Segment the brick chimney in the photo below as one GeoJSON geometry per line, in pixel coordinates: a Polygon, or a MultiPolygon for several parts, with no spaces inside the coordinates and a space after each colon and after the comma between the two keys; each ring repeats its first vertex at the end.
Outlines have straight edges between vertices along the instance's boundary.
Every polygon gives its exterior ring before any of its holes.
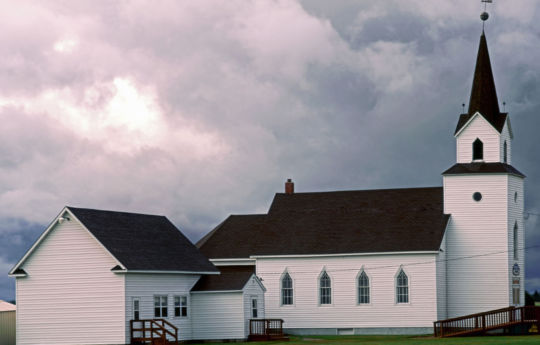
{"type": "Polygon", "coordinates": [[[294,184],[291,179],[287,179],[287,180],[285,184],[285,194],[293,194],[294,192],[294,184]]]}

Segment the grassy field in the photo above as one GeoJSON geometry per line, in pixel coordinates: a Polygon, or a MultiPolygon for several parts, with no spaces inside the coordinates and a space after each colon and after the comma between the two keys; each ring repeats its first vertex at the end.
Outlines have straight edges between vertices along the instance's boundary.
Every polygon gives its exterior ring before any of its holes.
{"type": "Polygon", "coordinates": [[[290,341],[286,342],[253,342],[247,343],[253,345],[259,344],[272,345],[314,345],[337,344],[345,344],[352,345],[356,344],[363,345],[430,345],[434,344],[449,345],[471,345],[498,344],[511,345],[515,344],[522,345],[540,345],[540,335],[530,335],[528,336],[495,336],[441,339],[425,336],[313,336],[291,337],[290,341]]]}

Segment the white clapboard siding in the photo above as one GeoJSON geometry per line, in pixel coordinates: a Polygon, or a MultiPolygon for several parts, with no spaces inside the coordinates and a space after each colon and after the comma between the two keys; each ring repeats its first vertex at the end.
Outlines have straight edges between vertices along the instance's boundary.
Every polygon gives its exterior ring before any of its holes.
{"type": "Polygon", "coordinates": [[[126,278],[126,335],[127,342],[130,342],[130,329],[129,320],[133,320],[133,298],[139,298],[140,304],[140,319],[151,319],[156,318],[154,315],[154,296],[167,296],[168,308],[168,317],[163,318],[178,328],[179,340],[190,340],[192,336],[191,329],[193,305],[190,299],[190,291],[201,275],[181,274],[137,274],[127,273],[126,278]],[[188,317],[174,317],[174,296],[186,296],[188,300],[188,317]]]}
{"type": "Polygon", "coordinates": [[[16,339],[16,311],[0,311],[0,345],[15,345],[16,339]]]}
{"type": "Polygon", "coordinates": [[[244,321],[245,337],[249,336],[249,320],[252,319],[251,299],[256,297],[257,301],[258,313],[257,319],[265,319],[265,309],[264,292],[260,285],[257,281],[254,275],[245,286],[244,289],[244,315],[245,323],[244,321]]]}
{"type": "Polygon", "coordinates": [[[441,244],[441,251],[437,257],[436,269],[437,273],[437,320],[447,319],[447,294],[446,267],[446,249],[447,251],[446,242],[446,235],[445,235],[441,244]]]}
{"type": "Polygon", "coordinates": [[[256,267],[257,275],[261,278],[267,290],[265,294],[265,318],[283,318],[285,328],[354,328],[377,327],[432,327],[432,322],[437,319],[436,254],[403,254],[401,255],[387,255],[293,258],[258,258],[256,267]],[[396,304],[395,291],[395,278],[401,264],[409,278],[409,304],[396,304]],[[370,304],[364,305],[357,304],[357,277],[362,266],[370,278],[370,304]],[[324,268],[331,278],[332,292],[332,305],[319,305],[319,276],[324,268]],[[286,269],[293,281],[294,295],[293,305],[281,305],[280,294],[280,277],[286,269]]]}
{"type": "Polygon", "coordinates": [[[110,272],[117,263],[109,253],[75,220],[56,225],[22,266],[29,276],[16,279],[17,297],[17,344],[121,344],[125,344],[124,319],[124,277],[110,272]]]}
{"type": "Polygon", "coordinates": [[[455,317],[508,306],[508,246],[507,195],[508,175],[502,174],[468,175],[444,176],[444,213],[452,215],[446,233],[448,313],[448,317],[455,317]],[[479,202],[473,200],[474,192],[480,192],[483,199],[479,202]]]}
{"type": "Polygon", "coordinates": [[[504,162],[504,142],[508,143],[507,144],[507,164],[511,164],[512,152],[511,148],[512,146],[512,140],[510,135],[509,126],[509,121],[508,119],[501,133],[500,144],[500,162],[504,162]]]}
{"type": "Polygon", "coordinates": [[[194,292],[191,294],[192,308],[192,338],[200,340],[221,339],[245,339],[244,300],[244,294],[240,291],[238,292],[194,292]]]}
{"type": "Polygon", "coordinates": [[[523,219],[524,205],[524,179],[516,176],[509,176],[508,183],[508,255],[509,293],[509,303],[513,304],[512,280],[516,278],[520,279],[520,305],[524,305],[525,292],[525,288],[524,284],[525,280],[525,262],[524,257],[525,253],[524,249],[525,243],[525,228],[524,230],[525,223],[523,219]],[[511,269],[516,262],[520,267],[520,275],[514,276],[511,269]],[[514,227],[517,222],[518,229],[518,244],[514,243],[514,227]],[[514,246],[517,246],[518,252],[518,259],[514,260],[514,246]]]}
{"type": "Polygon", "coordinates": [[[500,133],[482,116],[476,116],[462,131],[458,136],[456,141],[457,149],[457,163],[468,163],[472,162],[472,146],[474,141],[478,138],[483,142],[483,157],[485,162],[501,162],[501,152],[500,133]]]}

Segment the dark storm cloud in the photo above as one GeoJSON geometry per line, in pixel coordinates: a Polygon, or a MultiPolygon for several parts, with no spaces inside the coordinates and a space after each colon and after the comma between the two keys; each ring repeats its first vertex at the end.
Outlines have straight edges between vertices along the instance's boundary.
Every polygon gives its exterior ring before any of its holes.
{"type": "MultiPolygon", "coordinates": [[[[479,4],[471,1],[302,1],[270,1],[164,1],[159,7],[147,2],[116,3],[95,1],[18,3],[2,13],[0,84],[0,216],[4,223],[0,231],[0,267],[11,267],[37,237],[39,224],[48,224],[64,205],[164,214],[195,241],[230,214],[266,212],[274,193],[283,189],[283,181],[292,176],[299,191],[401,187],[442,185],[440,173],[455,162],[454,128],[463,103],[468,101],[480,30],[479,4]]],[[[540,60],[537,2],[524,0],[516,3],[496,3],[486,29],[500,98],[510,112],[514,131],[513,164],[527,175],[526,209],[540,212],[540,167],[537,157],[540,104],[537,97],[540,60]]],[[[534,264],[540,251],[527,251],[528,289],[540,288],[540,273],[534,264]]],[[[527,244],[540,243],[540,230],[531,217],[527,222],[527,244]]],[[[3,288],[11,289],[7,278],[0,278],[3,288]]]]}

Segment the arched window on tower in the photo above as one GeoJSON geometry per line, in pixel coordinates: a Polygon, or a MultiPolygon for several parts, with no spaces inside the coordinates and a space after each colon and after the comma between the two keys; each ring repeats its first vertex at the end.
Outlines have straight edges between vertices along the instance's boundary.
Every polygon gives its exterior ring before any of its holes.
{"type": "Polygon", "coordinates": [[[483,160],[483,144],[481,140],[477,138],[473,143],[473,160],[483,160]]]}
{"type": "Polygon", "coordinates": [[[282,277],[281,284],[282,305],[292,305],[293,303],[293,284],[292,279],[287,271],[282,277]]]}
{"type": "Polygon", "coordinates": [[[506,163],[507,163],[507,143],[508,142],[504,141],[503,148],[503,162],[506,163]]]}
{"type": "Polygon", "coordinates": [[[513,252],[514,260],[518,260],[518,249],[519,251],[518,244],[518,226],[516,221],[513,231],[513,252]]]}

